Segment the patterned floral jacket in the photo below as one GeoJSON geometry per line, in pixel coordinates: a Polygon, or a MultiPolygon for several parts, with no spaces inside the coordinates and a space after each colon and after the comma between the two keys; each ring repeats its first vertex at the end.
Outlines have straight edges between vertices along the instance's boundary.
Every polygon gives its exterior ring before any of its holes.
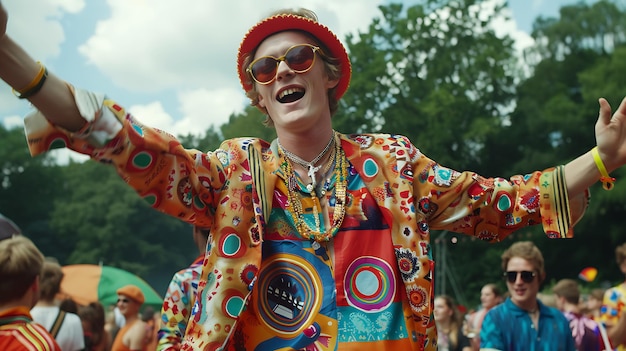
{"type": "MultiPolygon", "coordinates": [[[[226,140],[217,151],[208,153],[185,149],[172,135],[143,125],[118,105],[104,96],[76,89],[74,94],[81,113],[88,123],[76,134],[52,126],[38,111],[26,117],[25,126],[29,147],[33,156],[56,147],[68,147],[101,162],[115,166],[120,176],[156,209],[193,224],[212,228],[198,292],[199,296],[187,329],[183,349],[217,350],[228,339],[237,317],[245,306],[258,273],[265,222],[271,206],[279,161],[275,147],[260,139],[244,138],[226,140]]],[[[404,137],[395,135],[364,135],[339,136],[347,158],[361,176],[390,226],[399,267],[410,302],[404,313],[415,350],[436,350],[436,330],[431,316],[434,296],[433,263],[429,240],[430,230],[447,230],[474,236],[487,241],[499,241],[515,230],[530,225],[541,224],[549,237],[572,237],[572,227],[583,214],[588,202],[588,192],[568,200],[562,167],[509,178],[484,178],[472,172],[458,172],[440,165],[426,157],[404,137]]]]}

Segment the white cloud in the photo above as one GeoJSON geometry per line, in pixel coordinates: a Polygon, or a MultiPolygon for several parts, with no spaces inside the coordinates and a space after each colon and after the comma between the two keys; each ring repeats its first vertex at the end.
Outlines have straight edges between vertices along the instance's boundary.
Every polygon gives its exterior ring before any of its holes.
{"type": "MultiPolygon", "coordinates": [[[[497,35],[502,36],[508,34],[515,40],[514,46],[517,52],[521,55],[524,49],[533,45],[534,41],[529,34],[519,29],[517,23],[512,19],[513,17],[510,8],[504,8],[502,12],[502,16],[494,18],[492,21],[492,25],[497,35]],[[508,19],[504,18],[508,16],[508,19]]],[[[497,3],[502,3],[504,0],[490,0],[483,3],[483,9],[489,9],[489,15],[493,14],[493,9],[497,3]]]]}
{"type": "MultiPolygon", "coordinates": [[[[98,22],[95,33],[78,49],[93,64],[106,74],[118,85],[134,91],[158,91],[163,89],[183,87],[188,88],[211,88],[217,83],[226,88],[238,87],[235,65],[235,60],[238,46],[246,31],[263,16],[278,8],[294,6],[289,0],[275,1],[265,8],[255,0],[221,1],[189,0],[181,3],[168,0],[107,0],[111,10],[111,16],[98,22]]],[[[361,1],[355,0],[343,1],[341,5],[319,0],[302,1],[299,5],[310,8],[317,12],[322,22],[337,32],[342,40],[346,33],[357,28],[365,28],[377,11],[378,1],[372,0],[361,1]]]]}
{"type": "Polygon", "coordinates": [[[33,0],[25,1],[11,0],[2,2],[9,14],[9,18],[7,32],[34,57],[42,61],[60,55],[60,45],[65,41],[65,36],[60,22],[65,13],[78,13],[84,6],[84,0],[33,0]]]}
{"type": "Polygon", "coordinates": [[[13,115],[12,116],[8,116],[3,119],[3,124],[5,128],[9,129],[18,128],[22,128],[23,126],[23,116],[13,115]]]}
{"type": "Polygon", "coordinates": [[[240,91],[240,89],[219,89],[215,90],[201,89],[196,90],[180,92],[178,96],[183,118],[175,123],[174,130],[176,135],[192,133],[203,133],[212,125],[218,127],[227,122],[231,114],[242,112],[243,108],[248,100],[240,91]]]}
{"type": "Polygon", "coordinates": [[[128,108],[128,110],[136,119],[142,123],[174,134],[172,127],[174,123],[174,118],[165,111],[161,102],[153,102],[142,105],[133,105],[128,108]]]}

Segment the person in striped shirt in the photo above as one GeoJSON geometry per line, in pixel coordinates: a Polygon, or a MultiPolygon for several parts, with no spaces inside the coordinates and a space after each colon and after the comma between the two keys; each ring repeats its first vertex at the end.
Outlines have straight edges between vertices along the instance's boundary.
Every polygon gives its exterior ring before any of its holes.
{"type": "Polygon", "coordinates": [[[39,297],[39,280],[44,260],[44,256],[32,242],[22,234],[0,241],[0,350],[9,351],[33,350],[42,351],[61,351],[60,347],[44,327],[34,322],[29,311],[36,303],[39,297]]]}

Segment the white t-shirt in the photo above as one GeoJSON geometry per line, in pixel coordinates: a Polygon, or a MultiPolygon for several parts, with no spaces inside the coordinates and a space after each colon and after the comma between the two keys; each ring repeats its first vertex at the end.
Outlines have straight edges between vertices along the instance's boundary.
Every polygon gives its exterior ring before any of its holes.
{"type": "MultiPolygon", "coordinates": [[[[78,315],[71,313],[66,313],[64,320],[55,339],[63,351],[76,351],[84,349],[84,338],[81,320],[78,315]]],[[[34,306],[30,312],[34,321],[40,324],[49,331],[52,327],[60,310],[59,307],[51,306],[52,307],[34,306]]]]}

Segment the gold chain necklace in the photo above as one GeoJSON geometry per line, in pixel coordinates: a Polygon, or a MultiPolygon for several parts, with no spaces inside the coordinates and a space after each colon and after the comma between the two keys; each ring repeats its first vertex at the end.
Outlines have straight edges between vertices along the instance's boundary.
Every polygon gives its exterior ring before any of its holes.
{"type": "Polygon", "coordinates": [[[307,185],[307,190],[312,191],[316,186],[316,173],[320,170],[321,166],[316,166],[317,163],[324,157],[331,147],[335,140],[335,134],[334,130],[332,135],[324,149],[310,162],[303,159],[298,156],[287,150],[283,147],[278,139],[277,140],[278,147],[289,160],[298,164],[307,169],[307,173],[311,180],[311,183],[307,185]]]}
{"type": "Polygon", "coordinates": [[[298,197],[297,190],[298,188],[296,176],[289,158],[285,156],[285,161],[283,165],[285,172],[285,182],[288,192],[288,212],[290,212],[297,230],[304,237],[316,242],[328,241],[336,235],[344,219],[347,191],[347,160],[339,142],[335,142],[334,159],[328,161],[335,164],[335,173],[336,181],[334,194],[335,200],[335,205],[333,211],[333,217],[330,230],[322,232],[318,209],[321,205],[314,191],[310,192],[313,203],[313,214],[315,222],[315,229],[310,228],[304,219],[302,203],[298,197]]]}

